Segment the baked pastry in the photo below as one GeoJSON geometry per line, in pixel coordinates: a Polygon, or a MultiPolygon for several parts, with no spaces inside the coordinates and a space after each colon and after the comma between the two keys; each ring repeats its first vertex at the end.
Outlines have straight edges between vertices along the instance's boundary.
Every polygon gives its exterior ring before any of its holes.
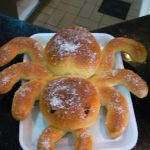
{"type": "Polygon", "coordinates": [[[99,45],[94,37],[89,31],[82,27],[74,26],[75,27],[71,27],[60,30],[47,44],[47,45],[45,49],[45,55],[48,67],[48,69],[52,71],[54,74],[58,75],[71,74],[75,74],[83,76],[88,77],[94,74],[96,69],[98,68],[100,59],[100,54],[101,50],[99,45]]]}
{"type": "Polygon", "coordinates": [[[9,91],[16,82],[21,79],[31,80],[24,83],[17,91],[14,96],[12,107],[12,114],[15,119],[19,120],[23,120],[30,114],[35,101],[35,100],[39,100],[40,105],[40,109],[46,121],[49,125],[43,132],[40,137],[38,143],[38,149],[55,149],[55,142],[62,137],[65,133],[69,132],[73,132],[76,140],[75,150],[82,149],[92,150],[92,136],[88,133],[87,128],[93,124],[97,120],[100,108],[101,105],[106,107],[108,111],[106,119],[106,128],[111,138],[115,138],[121,135],[124,131],[128,123],[128,105],[125,99],[119,91],[112,87],[113,85],[118,84],[122,84],[126,86],[137,96],[141,98],[147,96],[148,89],[146,83],[136,74],[130,71],[124,69],[122,70],[113,70],[97,76],[96,75],[91,78],[87,79],[76,76],[53,76],[49,71],[45,69],[40,65],[28,62],[19,63],[5,69],[0,73],[0,93],[4,93],[9,91]]]}
{"type": "Polygon", "coordinates": [[[37,63],[38,64],[44,65],[45,64],[43,52],[43,48],[40,42],[37,41],[31,38],[27,37],[17,37],[13,39],[4,45],[0,48],[0,66],[3,66],[10,62],[11,60],[15,58],[16,55],[23,53],[27,53],[29,55],[33,62],[37,63]]]}
{"type": "Polygon", "coordinates": [[[133,61],[140,63],[145,62],[147,55],[147,51],[145,47],[140,43],[128,38],[121,37],[115,38],[108,42],[101,53],[101,56],[99,64],[99,68],[97,70],[98,75],[99,73],[112,70],[113,67],[114,69],[115,59],[115,53],[121,51],[126,53],[130,55],[133,61]]]}
{"type": "Polygon", "coordinates": [[[75,150],[92,150],[93,146],[92,138],[87,129],[90,126],[96,121],[100,110],[100,106],[104,106],[107,110],[106,125],[106,130],[111,138],[116,138],[123,134],[128,123],[128,105],[125,99],[120,92],[116,90],[113,86],[119,84],[126,86],[130,91],[138,97],[142,98],[146,96],[148,92],[148,88],[146,84],[138,75],[131,71],[124,69],[113,69],[115,54],[116,51],[121,50],[128,52],[136,61],[141,62],[145,61],[147,53],[146,49],[140,44],[132,40],[125,38],[117,38],[109,42],[101,52],[100,48],[94,37],[85,29],[81,27],[70,27],[59,32],[50,40],[45,49],[36,41],[29,38],[18,38],[11,41],[0,48],[0,66],[5,65],[19,53],[29,53],[32,62],[24,62],[15,64],[3,70],[0,74],[0,94],[10,91],[13,85],[21,79],[27,80],[16,92],[13,99],[12,112],[13,117],[17,120],[22,120],[28,117],[36,100],[39,100],[40,110],[48,125],[39,138],[37,146],[39,150],[47,149],[54,150],[56,141],[68,132],[73,132],[76,141],[75,150]],[[62,49],[66,51],[63,55],[61,52],[62,49]],[[106,53],[111,57],[106,58],[106,53]],[[54,51],[50,50],[54,47],[54,51]],[[76,41],[74,38],[77,36],[76,41]],[[69,46],[73,46],[70,49],[69,46]],[[61,53],[63,57],[60,57],[61,53]],[[5,59],[2,60],[3,56],[5,59]],[[69,65],[70,69],[67,68],[69,65]]]}

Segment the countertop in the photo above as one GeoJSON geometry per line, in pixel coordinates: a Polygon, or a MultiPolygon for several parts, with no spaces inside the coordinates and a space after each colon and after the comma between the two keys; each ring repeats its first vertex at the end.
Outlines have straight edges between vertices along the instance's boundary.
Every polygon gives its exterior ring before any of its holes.
{"type": "MultiPolygon", "coordinates": [[[[14,93],[20,84],[18,82],[10,92],[6,94],[0,95],[0,149],[5,150],[20,150],[22,149],[19,144],[19,123],[12,118],[11,111],[12,98],[14,93]]],[[[132,38],[144,44],[150,53],[150,15],[149,15],[129,21],[111,26],[110,26],[92,31],[92,32],[96,32],[107,33],[112,35],[116,37],[121,36],[132,38]]],[[[141,100],[132,95],[133,104],[136,118],[138,127],[138,141],[136,145],[132,150],[150,150],[150,94],[145,98],[141,100]]],[[[0,15],[0,46],[12,39],[12,38],[20,36],[30,36],[36,33],[49,33],[53,31],[34,25],[30,24],[26,22],[20,21],[10,17],[2,15],[0,15]]],[[[146,63],[142,64],[130,63],[131,64],[125,63],[125,68],[130,69],[134,71],[140,75],[147,83],[150,88],[150,56],[149,54],[146,63]]],[[[10,63],[7,65],[21,61],[22,61],[22,55],[19,55],[10,63]]],[[[1,71],[4,68],[0,68],[1,71]]]]}

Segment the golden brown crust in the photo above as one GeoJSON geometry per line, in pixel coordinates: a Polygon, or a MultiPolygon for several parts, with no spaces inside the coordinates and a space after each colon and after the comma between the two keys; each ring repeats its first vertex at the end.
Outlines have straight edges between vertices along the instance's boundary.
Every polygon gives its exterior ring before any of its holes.
{"type": "Polygon", "coordinates": [[[38,150],[55,150],[55,144],[65,133],[64,131],[54,128],[50,126],[46,128],[42,133],[39,138],[38,143],[38,150]]]}
{"type": "Polygon", "coordinates": [[[16,38],[15,38],[10,41],[0,48],[0,66],[2,66],[8,63],[18,54],[25,53],[29,54],[30,57],[32,61],[38,64],[45,65],[45,62],[43,56],[43,48],[40,42],[37,41],[31,38],[25,37],[18,37],[16,38]]]}
{"type": "Polygon", "coordinates": [[[113,88],[107,87],[102,87],[104,88],[99,88],[100,95],[101,101],[101,105],[106,107],[107,109],[106,124],[106,128],[108,133],[111,138],[115,138],[121,136],[125,130],[126,127],[128,123],[128,106],[127,102],[120,92],[113,88]]]}
{"type": "Polygon", "coordinates": [[[100,61],[98,71],[97,69],[97,74],[98,74],[104,71],[109,71],[113,69],[115,61],[115,53],[119,51],[121,51],[125,52],[131,56],[133,60],[140,63],[145,61],[147,56],[147,51],[143,45],[142,44],[131,39],[120,37],[119,38],[115,38],[108,42],[101,53],[100,61]]]}
{"type": "Polygon", "coordinates": [[[42,90],[43,90],[43,88],[44,84],[45,86],[44,81],[40,80],[32,80],[32,81],[25,83],[17,90],[14,96],[13,100],[12,109],[12,113],[13,117],[17,120],[22,120],[26,118],[30,114],[35,101],[36,99],[37,101],[39,97],[42,90]]]}
{"type": "Polygon", "coordinates": [[[51,124],[57,128],[65,130],[72,130],[90,126],[91,125],[97,120],[98,115],[100,107],[99,108],[100,104],[99,96],[96,90],[92,84],[86,80],[81,78],[69,77],[71,78],[63,77],[65,78],[61,78],[55,79],[49,82],[45,88],[40,100],[40,109],[43,114],[43,115],[48,122],[50,121],[51,124]]]}
{"type": "Polygon", "coordinates": [[[5,93],[9,91],[13,86],[13,85],[21,79],[29,80],[38,79],[42,79],[46,80],[46,79],[51,77],[51,74],[40,65],[34,63],[26,62],[27,63],[23,62],[25,63],[18,63],[11,66],[5,69],[1,72],[0,73],[0,93],[5,93]]]}
{"type": "Polygon", "coordinates": [[[130,70],[124,69],[117,69],[115,70],[109,71],[102,74],[98,76],[94,76],[90,79],[95,85],[99,87],[110,86],[114,86],[119,84],[124,85],[135,95],[140,98],[145,98],[143,97],[147,96],[148,91],[148,87],[145,81],[137,74],[130,70]]]}
{"type": "Polygon", "coordinates": [[[88,132],[87,129],[83,128],[84,129],[81,129],[74,131],[74,135],[75,139],[76,143],[75,141],[75,146],[74,150],[93,150],[93,140],[91,136],[88,132]]]}
{"type": "Polygon", "coordinates": [[[93,35],[84,28],[83,27],[73,26],[75,27],[71,27],[64,29],[63,29],[56,34],[48,43],[45,49],[46,56],[48,67],[51,71],[58,75],[71,74],[78,74],[83,76],[88,77],[95,73],[96,70],[99,64],[100,54],[100,49],[99,45],[93,35]]]}

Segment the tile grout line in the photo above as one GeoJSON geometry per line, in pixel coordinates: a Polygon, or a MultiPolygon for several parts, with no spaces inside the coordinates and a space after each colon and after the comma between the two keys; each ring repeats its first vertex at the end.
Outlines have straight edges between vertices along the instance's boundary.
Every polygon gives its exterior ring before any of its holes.
{"type": "Polygon", "coordinates": [[[77,18],[77,16],[78,18],[81,11],[81,8],[83,8],[84,4],[85,6],[86,1],[85,0],[82,6],[77,14],[73,22],[74,25],[75,23],[75,21],[77,18]]]}
{"type": "Polygon", "coordinates": [[[59,28],[58,25],[59,23],[60,25],[60,23],[63,19],[67,12],[64,12],[64,14],[57,24],[56,27],[59,28]]]}
{"type": "MultiPolygon", "coordinates": [[[[60,2],[68,5],[69,5],[76,8],[80,8],[79,7],[66,2],[60,2]]],[[[84,4],[83,2],[82,6],[84,4]]]]}
{"type": "MultiPolygon", "coordinates": [[[[58,8],[55,10],[57,10],[61,11],[66,12],[72,15],[76,15],[74,14],[73,13],[66,10],[65,11],[58,8]]],[[[63,3],[68,5],[69,4],[62,2],[63,3]]],[[[74,8],[78,8],[80,9],[82,8],[76,7],[74,8]]],[[[69,6],[75,7],[71,5],[70,5],[69,6]]],[[[78,14],[80,11],[79,9],[79,11],[78,14]]]]}
{"type": "Polygon", "coordinates": [[[104,13],[98,23],[98,25],[100,25],[102,20],[104,16],[104,13]]]}
{"type": "Polygon", "coordinates": [[[77,15],[78,17],[80,13],[81,12],[81,8],[83,8],[86,2],[85,0],[84,2],[77,15]]]}

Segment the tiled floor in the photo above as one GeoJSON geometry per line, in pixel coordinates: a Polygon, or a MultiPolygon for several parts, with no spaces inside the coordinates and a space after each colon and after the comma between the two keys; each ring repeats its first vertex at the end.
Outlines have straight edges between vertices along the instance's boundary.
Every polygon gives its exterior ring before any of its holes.
{"type": "MultiPolygon", "coordinates": [[[[125,21],[121,19],[103,14],[97,11],[102,3],[103,0],[49,0],[47,6],[42,9],[38,16],[34,19],[33,23],[43,27],[48,28],[52,30],[57,31],[60,29],[69,25],[80,25],[85,27],[91,30],[114,24],[125,21]]],[[[131,3],[131,7],[130,8],[126,19],[128,20],[134,18],[138,17],[142,0],[123,0],[131,3]]]]}

